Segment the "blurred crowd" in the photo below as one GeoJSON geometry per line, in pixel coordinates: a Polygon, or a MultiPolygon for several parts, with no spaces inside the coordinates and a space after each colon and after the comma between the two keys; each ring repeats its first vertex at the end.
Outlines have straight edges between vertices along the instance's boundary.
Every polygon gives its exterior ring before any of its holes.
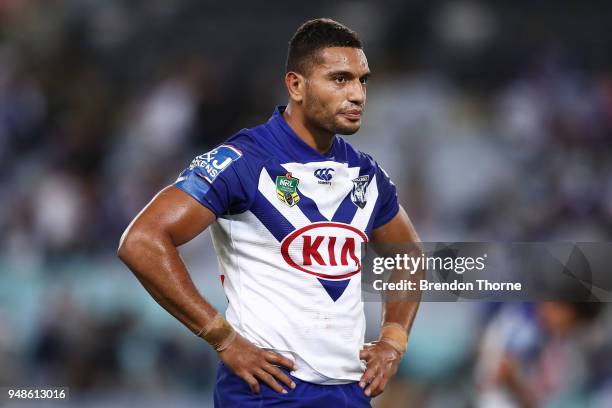
{"type": "MultiPolygon", "coordinates": [[[[294,30],[307,18],[331,16],[355,29],[362,36],[372,72],[363,129],[348,140],[380,162],[398,186],[400,199],[424,241],[609,241],[612,234],[612,42],[608,29],[612,8],[606,1],[588,8],[571,1],[494,4],[482,1],[406,2],[308,2],[307,14],[282,2],[223,4],[190,0],[166,1],[23,0],[0,2],[0,333],[0,384],[67,384],[95,404],[106,391],[122,390],[133,407],[140,391],[157,394],[211,392],[217,357],[165,314],[114,258],[121,231],[158,190],[171,182],[191,160],[239,130],[266,121],[275,106],[287,102],[282,83],[286,45],[294,30]]],[[[414,328],[409,352],[394,383],[379,406],[479,407],[548,406],[612,406],[612,314],[608,305],[464,303],[460,305],[424,304],[414,328]]],[[[206,237],[184,250],[206,293],[223,306],[210,244],[206,237]]],[[[368,333],[375,333],[377,321],[370,318],[368,333]]]]}

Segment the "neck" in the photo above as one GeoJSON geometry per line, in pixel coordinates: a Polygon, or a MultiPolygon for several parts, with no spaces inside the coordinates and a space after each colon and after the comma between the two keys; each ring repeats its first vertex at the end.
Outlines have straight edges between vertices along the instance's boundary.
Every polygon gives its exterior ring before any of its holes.
{"type": "Polygon", "coordinates": [[[312,127],[314,126],[308,124],[301,110],[294,107],[290,102],[283,113],[283,117],[294,132],[308,145],[320,153],[323,154],[327,153],[331,148],[333,144],[335,134],[320,128],[312,127]]]}

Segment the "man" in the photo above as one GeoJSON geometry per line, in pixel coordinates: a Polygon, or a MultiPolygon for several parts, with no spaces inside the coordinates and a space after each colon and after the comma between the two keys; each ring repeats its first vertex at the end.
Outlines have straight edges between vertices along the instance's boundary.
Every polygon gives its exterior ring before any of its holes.
{"type": "Polygon", "coordinates": [[[213,346],[221,359],[213,398],[217,407],[282,405],[316,407],[370,406],[369,399],[381,393],[396,371],[419,303],[395,301],[385,303],[380,339],[364,346],[365,320],[360,290],[360,254],[362,242],[407,243],[419,240],[404,210],[398,205],[395,188],[385,172],[370,157],[354,149],[336,134],[353,134],[359,129],[366,100],[366,86],[370,71],[359,40],[353,31],[330,19],[316,19],[301,25],[289,45],[285,81],[290,100],[286,107],[278,107],[268,123],[241,131],[208,153],[196,157],[174,184],[162,190],[131,223],[121,239],[119,255],[158,303],[190,329],[213,346]],[[210,227],[219,260],[222,286],[229,301],[225,319],[198,293],[176,248],[210,227]]]}

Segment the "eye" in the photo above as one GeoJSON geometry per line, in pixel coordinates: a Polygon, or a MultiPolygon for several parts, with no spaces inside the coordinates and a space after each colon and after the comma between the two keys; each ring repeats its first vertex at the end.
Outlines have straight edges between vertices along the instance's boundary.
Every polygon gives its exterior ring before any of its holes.
{"type": "Polygon", "coordinates": [[[360,83],[364,85],[366,85],[368,82],[369,78],[367,77],[364,77],[360,78],[360,83]]]}
{"type": "Polygon", "coordinates": [[[336,76],[334,79],[334,81],[338,84],[342,84],[346,82],[346,78],[343,76],[336,76]]]}

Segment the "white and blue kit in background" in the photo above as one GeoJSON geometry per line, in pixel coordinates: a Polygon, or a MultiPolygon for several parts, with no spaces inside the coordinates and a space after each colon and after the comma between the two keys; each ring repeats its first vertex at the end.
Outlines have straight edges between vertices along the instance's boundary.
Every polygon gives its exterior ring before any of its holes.
{"type": "Polygon", "coordinates": [[[395,187],[387,175],[371,157],[355,149],[337,135],[329,152],[324,155],[311,148],[294,133],[281,114],[285,107],[278,107],[268,122],[252,129],[244,129],[210,152],[196,157],[174,184],[215,213],[217,219],[210,228],[219,263],[222,284],[229,303],[225,316],[236,331],[259,347],[275,351],[295,361],[299,369],[291,374],[302,380],[318,384],[343,384],[359,380],[366,367],[359,357],[365,335],[365,317],[361,298],[360,261],[361,243],[367,242],[373,230],[389,222],[399,210],[395,187]]]}

